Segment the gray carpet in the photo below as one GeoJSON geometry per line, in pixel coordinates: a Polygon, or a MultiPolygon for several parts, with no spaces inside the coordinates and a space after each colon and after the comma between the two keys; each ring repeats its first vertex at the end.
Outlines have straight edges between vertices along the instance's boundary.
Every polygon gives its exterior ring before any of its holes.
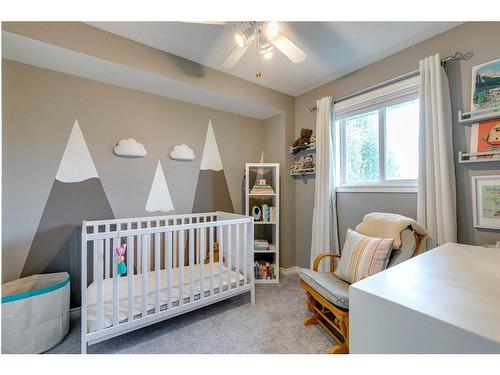
{"type": "MultiPolygon", "coordinates": [[[[278,284],[256,284],[256,306],[250,304],[250,294],[248,293],[197,310],[88,347],[88,353],[116,354],[121,353],[154,354],[171,353],[216,354],[266,354],[287,353],[291,354],[310,353],[328,353],[336,343],[318,326],[303,326],[303,318],[310,315],[305,306],[305,294],[299,284],[298,275],[283,276],[278,284]]],[[[71,321],[70,332],[66,339],[47,353],[59,354],[80,353],[80,327],[79,320],[71,321]]]]}

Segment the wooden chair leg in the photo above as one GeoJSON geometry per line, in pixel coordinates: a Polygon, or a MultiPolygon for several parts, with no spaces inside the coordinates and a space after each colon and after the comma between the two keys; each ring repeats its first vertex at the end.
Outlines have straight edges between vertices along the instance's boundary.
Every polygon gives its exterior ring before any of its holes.
{"type": "Polygon", "coordinates": [[[314,300],[312,296],[308,293],[306,295],[306,303],[307,307],[310,312],[314,312],[313,308],[314,302],[314,300]]]}
{"type": "Polygon", "coordinates": [[[338,344],[331,350],[331,354],[348,354],[349,352],[349,351],[348,347],[344,344],[338,344]]]}

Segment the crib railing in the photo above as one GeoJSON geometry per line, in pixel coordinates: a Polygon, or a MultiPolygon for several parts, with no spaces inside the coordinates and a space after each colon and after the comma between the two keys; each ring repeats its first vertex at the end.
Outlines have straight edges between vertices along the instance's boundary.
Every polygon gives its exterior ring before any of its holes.
{"type": "Polygon", "coordinates": [[[245,216],[221,212],[112,220],[84,221],[82,225],[82,305],[81,309],[82,353],[86,352],[87,346],[107,339],[245,292],[250,291],[252,304],[255,300],[253,268],[253,218],[245,216]],[[117,275],[118,258],[114,249],[127,243],[125,256],[126,275],[117,275]]]}

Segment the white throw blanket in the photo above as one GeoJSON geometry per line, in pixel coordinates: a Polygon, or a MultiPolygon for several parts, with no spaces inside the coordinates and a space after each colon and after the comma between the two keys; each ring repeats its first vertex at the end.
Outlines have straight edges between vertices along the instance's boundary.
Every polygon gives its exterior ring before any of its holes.
{"type": "Polygon", "coordinates": [[[425,239],[427,236],[427,230],[418,224],[415,220],[398,214],[374,212],[366,215],[363,219],[362,223],[356,226],[355,230],[360,233],[369,237],[388,238],[394,238],[393,249],[400,249],[401,245],[401,232],[410,227],[411,227],[420,238],[417,245],[416,254],[420,253],[425,243],[425,239]]]}

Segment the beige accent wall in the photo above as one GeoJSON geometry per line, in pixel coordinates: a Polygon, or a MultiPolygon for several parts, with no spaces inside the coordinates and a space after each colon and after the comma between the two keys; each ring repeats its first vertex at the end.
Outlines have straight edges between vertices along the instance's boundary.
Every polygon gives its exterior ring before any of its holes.
{"type": "MultiPolygon", "coordinates": [[[[340,97],[405,73],[418,69],[418,60],[435,53],[440,53],[442,57],[461,51],[471,51],[475,56],[469,61],[447,63],[446,69],[450,83],[454,119],[453,132],[455,157],[458,150],[469,150],[470,127],[456,124],[457,111],[461,109],[466,111],[470,110],[471,67],[500,57],[500,22],[473,22],[464,24],[411,47],[334,81],[295,98],[295,130],[297,135],[301,127],[315,128],[315,113],[311,113],[308,109],[317,99],[327,96],[340,97]]],[[[458,238],[460,242],[477,245],[492,243],[500,238],[499,231],[477,230],[473,228],[472,213],[471,176],[478,175],[500,174],[500,163],[456,164],[458,220],[458,238]]],[[[396,212],[416,215],[416,206],[413,210],[408,205],[416,205],[416,197],[408,194],[362,193],[337,194],[339,210],[339,226],[342,232],[347,227],[359,222],[366,211],[373,210],[396,212]],[[371,203],[365,209],[361,208],[366,200],[371,203]]],[[[296,264],[303,267],[309,264],[312,210],[314,202],[314,181],[297,180],[295,188],[295,202],[296,220],[295,224],[296,246],[296,264]]]]}

